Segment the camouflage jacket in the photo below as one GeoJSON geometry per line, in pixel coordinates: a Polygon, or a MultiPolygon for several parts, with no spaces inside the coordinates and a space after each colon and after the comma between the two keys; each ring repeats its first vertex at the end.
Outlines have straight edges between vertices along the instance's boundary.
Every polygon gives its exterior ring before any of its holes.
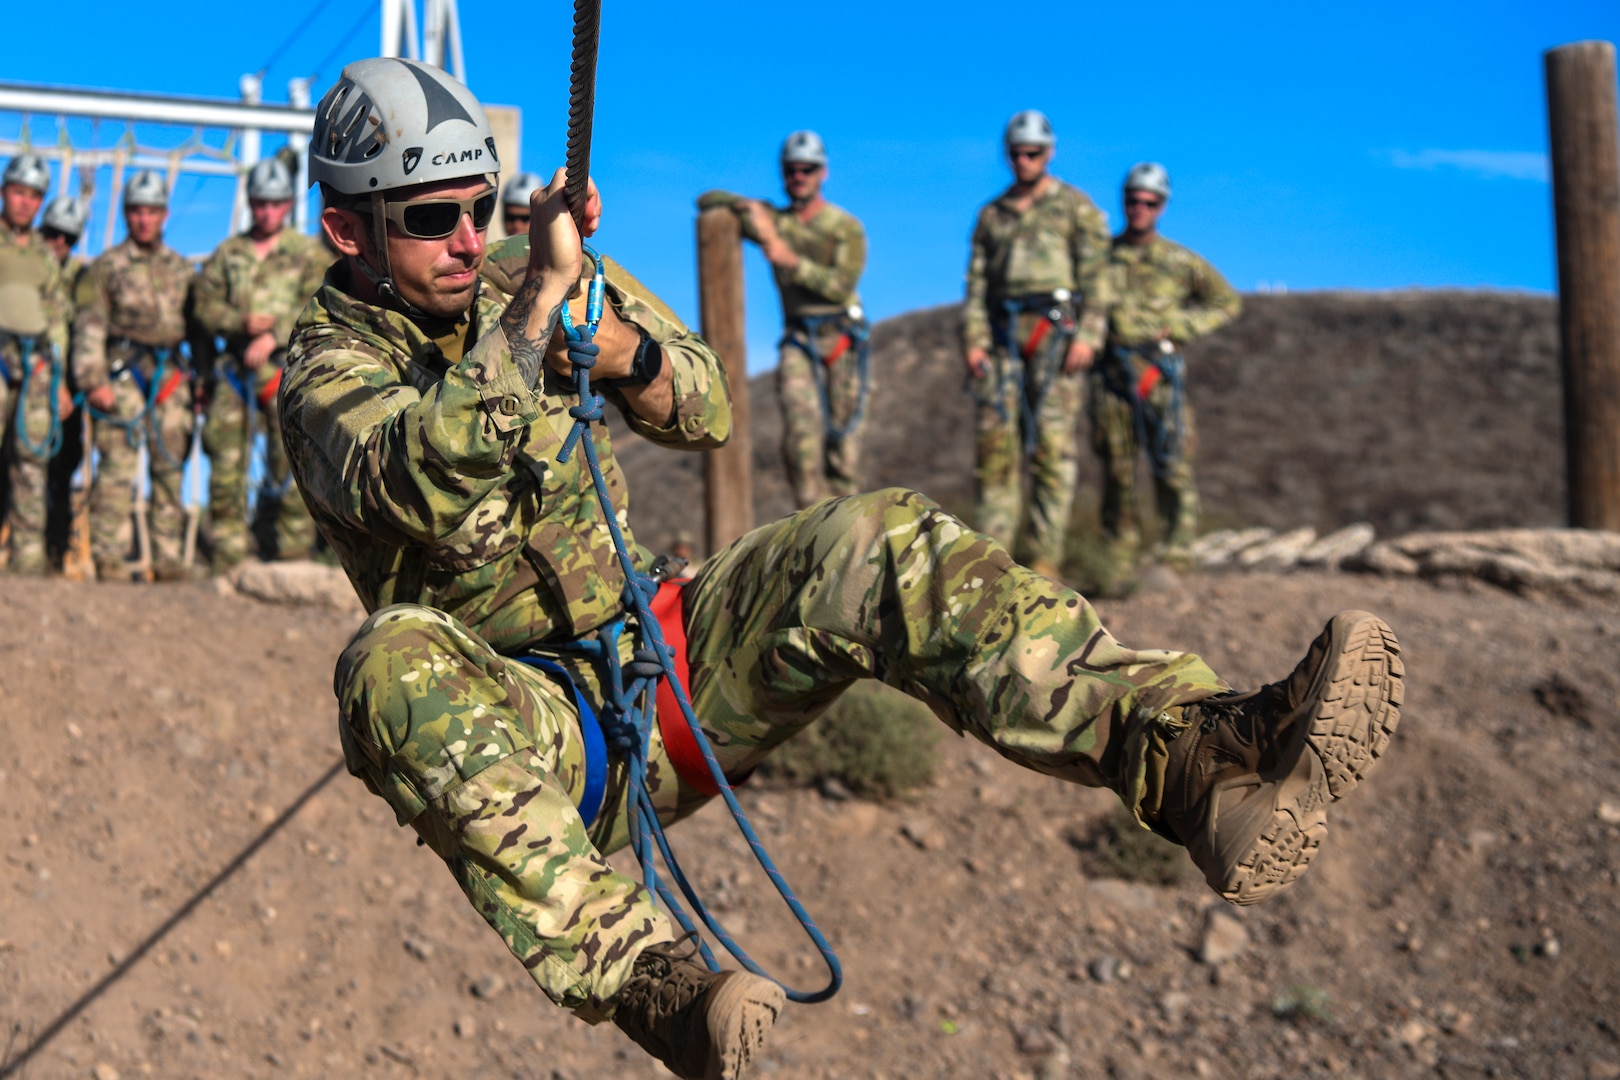
{"type": "Polygon", "coordinates": [[[289,340],[301,310],[319,289],[332,257],[317,239],[289,228],[281,231],[263,260],[258,257],[251,236],[242,234],[226,239],[204,264],[192,285],[192,316],[206,333],[224,338],[229,355],[240,358],[249,341],[243,325],[250,314],[269,314],[276,318],[273,334],[283,345],[289,340]]]}
{"type": "MultiPolygon", "coordinates": [[[[859,220],[842,208],[827,202],[806,222],[790,207],[768,207],[780,238],[801,260],[792,270],[772,267],[780,297],[784,319],[841,311],[860,303],[856,287],[865,267],[867,248],[865,231],[859,220]]],[[[725,205],[740,207],[742,197],[728,192],[709,192],[699,199],[700,208],[725,205]]],[[[738,212],[744,236],[757,243],[760,238],[749,215],[738,212]]]]}
{"type": "MultiPolygon", "coordinates": [[[[340,261],[301,315],[292,338],[279,400],[284,439],[294,474],[315,521],[333,547],[368,611],[399,602],[421,604],[447,611],[504,653],[513,653],[534,642],[576,638],[602,625],[620,611],[624,581],[581,451],[561,465],[555,458],[571,428],[572,384],[548,367],[532,391],[518,373],[499,319],[508,297],[487,286],[473,308],[463,359],[451,365],[431,338],[448,327],[421,326],[403,315],[362,303],[345,291],[349,268],[340,261]]],[[[609,298],[619,313],[661,343],[674,380],[675,411],[666,426],[655,426],[631,413],[618,390],[604,390],[637,433],[669,447],[707,450],[723,443],[730,435],[731,413],[725,373],[717,356],[638,281],[606,259],[609,298]]],[[[592,431],[621,527],[631,545],[626,487],[604,424],[592,431]]],[[[498,245],[509,270],[520,240],[526,262],[526,236],[498,245]]]]}
{"type": "MultiPolygon", "coordinates": [[[[41,339],[55,343],[59,349],[65,347],[65,327],[60,326],[53,300],[58,282],[58,270],[54,257],[37,232],[31,228],[17,234],[0,222],[0,332],[21,337],[41,339]]],[[[10,369],[16,359],[17,347],[7,342],[1,355],[10,369]]],[[[20,377],[20,372],[12,370],[13,379],[20,377]]]]}
{"type": "Polygon", "coordinates": [[[1242,309],[1239,295],[1211,265],[1191,250],[1159,236],[1140,246],[1127,243],[1121,235],[1113,240],[1108,266],[1112,302],[1108,310],[1109,343],[1130,347],[1153,343],[1166,333],[1171,341],[1182,344],[1197,339],[1235,319],[1242,309]]]}
{"type": "Polygon", "coordinates": [[[1053,177],[1045,192],[1023,211],[1017,210],[1011,188],[981,209],[973,231],[963,316],[963,343],[966,350],[992,347],[992,321],[1006,318],[1001,303],[1007,298],[1069,290],[1079,306],[1077,338],[1096,347],[1102,344],[1106,298],[1098,292],[1106,286],[1099,278],[1107,259],[1109,235],[1106,216],[1083,192],[1053,177]]]}
{"type": "Polygon", "coordinates": [[[73,326],[73,370],[78,387],[88,391],[108,383],[112,363],[139,354],[140,350],[124,347],[119,339],[156,348],[178,347],[185,335],[184,309],[187,292],[193,273],[189,262],[162,243],[149,253],[128,239],[99,256],[83,275],[78,291],[80,305],[73,326]]]}

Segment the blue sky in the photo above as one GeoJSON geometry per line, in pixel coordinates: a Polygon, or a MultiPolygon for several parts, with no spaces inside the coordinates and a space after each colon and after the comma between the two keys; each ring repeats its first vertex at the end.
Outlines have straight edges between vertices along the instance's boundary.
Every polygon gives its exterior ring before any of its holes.
{"type": "MultiPolygon", "coordinates": [[[[1162,229],[1208,257],[1243,291],[1276,281],[1296,289],[1485,286],[1551,291],[1555,283],[1541,50],[1573,40],[1620,37],[1620,3],[1249,5],[1234,13],[1209,4],[1032,5],[1004,22],[982,3],[687,4],[605,0],[594,167],[608,210],[600,243],[695,321],[693,197],[711,186],[776,195],[775,149],[786,131],[808,126],[824,134],[833,159],[827,194],[866,221],[872,254],[861,292],[876,318],[958,298],[972,214],[1007,182],[998,133],[1011,112],[1033,106],[1051,114],[1061,142],[1053,171],[1090,193],[1117,224],[1119,182],[1132,162],[1153,158],[1169,166],[1176,192],[1162,229]]],[[[10,50],[3,79],[233,98],[239,76],[277,55],[266,76],[266,99],[285,100],[287,78],[319,72],[316,96],[346,61],[374,53],[379,35],[375,0],[333,0],[283,49],[284,39],[314,8],[309,4],[220,6],[193,1],[141,5],[85,0],[72,9],[76,25],[96,28],[66,49],[10,50]]],[[[484,101],[524,108],[523,166],[539,172],[559,164],[564,133],[571,3],[512,4],[465,0],[461,11],[469,83],[484,101]]],[[[186,252],[209,250],[225,232],[230,190],[219,182],[182,181],[170,240],[186,252]]],[[[777,306],[767,269],[755,252],[748,261],[750,368],[773,364],[777,306]]],[[[16,4],[7,25],[14,40],[45,41],[61,35],[60,10],[16,4]]],[[[20,119],[0,114],[0,136],[14,137],[20,119]]],[[[182,137],[142,128],[143,144],[182,137]]],[[[36,135],[54,139],[50,122],[35,120],[36,135]]]]}

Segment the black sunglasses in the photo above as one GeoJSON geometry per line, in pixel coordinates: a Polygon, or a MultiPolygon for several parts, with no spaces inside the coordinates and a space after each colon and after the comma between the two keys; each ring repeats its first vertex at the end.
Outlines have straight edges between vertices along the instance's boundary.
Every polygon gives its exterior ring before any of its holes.
{"type": "Polygon", "coordinates": [[[495,189],[491,188],[480,194],[461,199],[429,199],[385,204],[385,216],[407,236],[420,239],[438,239],[451,236],[456,230],[464,213],[470,215],[475,229],[480,230],[487,228],[493,216],[497,201],[495,189]]]}
{"type": "Polygon", "coordinates": [[[1127,207],[1134,207],[1139,206],[1156,209],[1163,205],[1162,200],[1139,197],[1127,197],[1125,203],[1127,207]]]}
{"type": "Polygon", "coordinates": [[[789,164],[783,166],[783,171],[785,175],[792,176],[807,176],[812,175],[820,170],[821,166],[812,164],[789,164]]]}
{"type": "Polygon", "coordinates": [[[1015,159],[1025,159],[1034,160],[1046,153],[1046,148],[1027,148],[1025,149],[1013,149],[1009,151],[1011,157],[1015,159]]]}

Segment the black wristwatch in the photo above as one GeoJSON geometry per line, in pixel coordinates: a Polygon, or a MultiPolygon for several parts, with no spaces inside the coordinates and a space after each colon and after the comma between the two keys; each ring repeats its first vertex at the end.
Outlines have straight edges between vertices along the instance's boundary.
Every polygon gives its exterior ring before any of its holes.
{"type": "Polygon", "coordinates": [[[629,374],[623,377],[607,380],[605,385],[616,388],[625,388],[646,386],[658,378],[662,371],[664,363],[664,355],[659,343],[651,338],[645,330],[638,327],[640,338],[629,374]]]}

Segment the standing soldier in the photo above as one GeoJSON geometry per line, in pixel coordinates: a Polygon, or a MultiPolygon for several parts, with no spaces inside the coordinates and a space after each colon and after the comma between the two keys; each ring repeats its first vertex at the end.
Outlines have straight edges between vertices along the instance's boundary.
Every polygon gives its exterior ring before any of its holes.
{"type": "Polygon", "coordinates": [[[1109,571],[1115,587],[1132,573],[1141,538],[1134,490],[1138,446],[1145,447],[1152,472],[1166,556],[1181,557],[1197,533],[1198,499],[1193,473],[1194,421],[1186,396],[1181,346],[1231,322],[1241,311],[1241,300],[1222,276],[1199,255],[1161,236],[1155,228],[1172,191],[1166,170],[1157,163],[1140,163],[1130,170],[1124,186],[1127,229],[1112,241],[1108,272],[1110,299],[1107,352],[1092,374],[1092,444],[1103,465],[1102,529],[1109,548],[1109,571]]]}
{"type": "Polygon", "coordinates": [[[1103,323],[1095,293],[1109,244],[1106,217],[1084,193],[1048,173],[1056,141],[1049,119],[1039,111],[1025,109],[1010,120],[1003,137],[1015,183],[980,211],[973,233],[963,318],[963,341],[969,381],[976,400],[977,526],[1014,550],[1037,572],[1056,579],[1071,511],[1078,464],[1078,423],[1083,401],[1082,376],[1102,341],[1103,323]],[[1026,543],[1015,546],[1023,514],[1023,469],[1026,458],[1032,482],[1026,543]]]}
{"type": "MultiPolygon", "coordinates": [[[[492,134],[475,97],[443,70],[393,58],[351,63],[316,109],[309,173],[323,188],[322,226],[342,255],[296,327],[280,401],[290,457],[313,512],[370,614],[339,660],[334,680],[345,761],[447,865],[469,900],[552,1000],[594,1024],[610,1019],[681,1078],[739,1080],[784,1005],[784,990],[752,972],[712,972],[650,891],[604,858],[629,840],[632,817],[675,823],[718,791],[682,712],[638,719],[611,685],[647,657],[622,629],[629,600],[653,585],[651,558],[629,531],[628,492],[605,425],[591,426],[592,468],[574,444],[573,414],[598,412],[604,394],[636,432],[669,449],[707,450],[726,441],[732,420],[725,373],[714,351],[614,262],[595,255],[591,343],[564,350],[559,320],[586,321],[581,237],[565,199],[563,172],[532,199],[526,265],[512,297],[478,285],[497,196],[492,134]],[[567,352],[591,359],[583,403],[567,352]],[[608,750],[587,749],[605,727],[614,746],[609,784],[608,750]],[[624,770],[631,770],[646,800],[630,803],[624,770]],[[634,765],[620,747],[640,743],[647,761],[634,765]]],[[[687,585],[664,582],[665,624],[683,632],[692,703],[723,774],[739,779],[828,708],[856,678],[879,678],[926,701],[944,720],[1032,770],[1117,792],[1140,822],[1181,841],[1216,891],[1234,902],[1257,903],[1297,880],[1326,839],[1328,804],[1354,787],[1382,754],[1398,719],[1403,674],[1394,635],[1370,613],[1337,615],[1287,680],[1236,695],[1196,655],[1121,646],[1080,595],[1013,562],[1002,548],[913,492],[893,489],[828,500],[755,530],[716,553],[687,585]]],[[[600,224],[601,203],[588,181],[580,216],[587,236],[600,224]]]]}
{"type": "Polygon", "coordinates": [[[315,528],[296,485],[291,482],[276,404],[287,343],[298,314],[318,289],[331,257],[317,239],[287,227],[294,197],[291,173],[278,157],[257,162],[249,173],[247,191],[252,221],[249,231],[225,240],[204,265],[192,286],[192,316],[205,334],[224,340],[224,351],[218,356],[202,441],[212,463],[209,491],[213,573],[224,573],[246,559],[249,549],[247,466],[255,433],[254,415],[265,417],[267,486],[279,494],[275,526],[276,554],[281,558],[307,557],[315,541],[315,528]]]}
{"type": "Polygon", "coordinates": [[[98,579],[126,579],[134,496],[143,446],[149,459],[151,570],[161,581],[188,575],[181,562],[186,524],[180,485],[192,427],[192,394],[180,345],[185,335],[184,307],[193,268],[162,242],[168,212],[168,184],[158,172],[142,169],[129,180],[122,201],[128,237],[96,259],[86,273],[74,326],[72,369],[96,421],[95,446],[101,458],[90,499],[92,541],[98,579]]]}
{"type": "Polygon", "coordinates": [[[0,507],[0,521],[9,526],[9,569],[16,573],[43,574],[47,568],[46,531],[47,468],[60,440],[59,411],[67,395],[62,386],[61,363],[67,335],[57,302],[60,268],[53,253],[32,225],[51,181],[47,165],[37,154],[23,153],[10,160],[0,181],[0,366],[0,436],[10,480],[10,507],[0,507]]]}
{"type": "MultiPolygon", "coordinates": [[[[63,575],[80,581],[94,578],[88,518],[89,473],[83,411],[74,409],[71,397],[59,406],[61,425],[61,446],[48,471],[48,504],[61,509],[51,511],[49,528],[55,528],[58,513],[67,522],[68,542],[63,553],[63,575]],[[76,497],[72,479],[82,464],[85,468],[83,487],[76,497]]],[[[74,253],[88,218],[88,200],[62,195],[48,203],[40,224],[40,235],[58,263],[58,276],[54,299],[65,342],[70,338],[78,301],[78,292],[85,280],[88,260],[74,253]]],[[[60,357],[69,393],[76,388],[67,377],[69,347],[65,344],[60,357]]]]}
{"type": "Polygon", "coordinates": [[[529,232],[531,219],[530,201],[533,193],[544,186],[539,177],[531,173],[519,172],[506,186],[502,202],[502,226],[508,236],[524,235],[529,232]]]}
{"type": "Polygon", "coordinates": [[[699,201],[700,208],[729,204],[740,214],[744,235],[757,243],[774,270],[785,328],[779,347],[778,390],[783,416],[782,454],[798,506],[803,509],[827,497],[853,494],[858,488],[859,436],[870,391],[868,327],[855,289],[866,261],[866,237],[859,219],[821,197],[827,174],[827,155],[823,141],[814,131],[795,131],[782,143],[780,162],[788,205],[782,208],[723,192],[706,193],[699,201]]]}

